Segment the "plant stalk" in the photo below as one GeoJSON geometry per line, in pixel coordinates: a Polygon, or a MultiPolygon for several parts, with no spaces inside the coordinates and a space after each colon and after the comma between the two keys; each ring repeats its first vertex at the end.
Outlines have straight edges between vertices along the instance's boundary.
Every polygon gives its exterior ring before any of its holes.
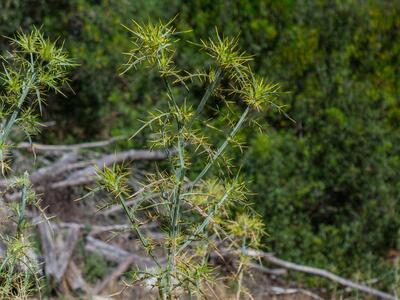
{"type": "Polygon", "coordinates": [[[16,120],[24,102],[29,92],[31,83],[33,82],[35,78],[35,74],[33,74],[29,81],[25,84],[22,90],[22,93],[18,101],[17,107],[13,112],[11,116],[6,123],[5,122],[4,128],[0,134],[0,142],[3,143],[5,142],[16,120]]]}
{"type": "Polygon", "coordinates": [[[210,160],[200,173],[191,184],[192,189],[199,181],[200,181],[220,156],[228,145],[230,140],[236,135],[238,131],[242,126],[246,119],[249,113],[251,107],[247,107],[245,111],[243,113],[233,129],[232,130],[229,135],[210,160]]]}

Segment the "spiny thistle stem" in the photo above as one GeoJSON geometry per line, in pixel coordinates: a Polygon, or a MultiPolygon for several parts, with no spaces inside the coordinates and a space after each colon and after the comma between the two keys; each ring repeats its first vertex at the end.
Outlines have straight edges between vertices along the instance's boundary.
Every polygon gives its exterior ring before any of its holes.
{"type": "Polygon", "coordinates": [[[210,222],[214,216],[215,214],[228,198],[230,194],[234,189],[234,183],[224,194],[214,207],[212,210],[203,221],[196,229],[193,233],[178,250],[176,254],[178,254],[183,251],[186,247],[188,247],[193,240],[195,240],[196,236],[204,231],[204,230],[210,222]]]}
{"type": "Polygon", "coordinates": [[[246,119],[250,111],[250,107],[248,106],[244,112],[242,114],[239,120],[236,124],[235,126],[232,130],[229,135],[221,145],[216,152],[203,169],[191,184],[192,189],[204,176],[213,165],[215,162],[220,156],[228,145],[231,139],[234,138],[238,131],[242,126],[246,119]]]}
{"type": "Polygon", "coordinates": [[[189,123],[188,126],[189,131],[192,128],[193,124],[199,116],[204,109],[205,106],[210,97],[214,91],[220,80],[221,75],[222,71],[220,67],[217,67],[215,74],[214,80],[211,82],[201,100],[197,108],[193,117],[189,123]]]}
{"type": "Polygon", "coordinates": [[[148,243],[140,230],[136,220],[135,219],[131,214],[126,204],[126,202],[123,196],[120,193],[119,197],[119,201],[132,226],[132,227],[138,236],[140,241],[145,249],[146,249],[148,253],[159,268],[161,266],[160,265],[158,261],[154,255],[153,254],[150,248],[148,243]]]}
{"type": "Polygon", "coordinates": [[[12,127],[13,127],[16,120],[20,111],[29,92],[31,83],[35,80],[35,74],[32,74],[31,78],[30,79],[27,83],[25,83],[23,88],[22,93],[18,101],[17,107],[16,108],[6,123],[3,130],[0,135],[0,142],[5,142],[10,132],[12,127]]]}
{"type": "MultiPolygon", "coordinates": [[[[238,275],[238,285],[237,289],[236,298],[238,300],[240,300],[240,296],[242,291],[243,271],[243,267],[244,265],[243,260],[241,257],[240,262],[238,269],[239,274],[238,275]]],[[[246,247],[246,238],[244,235],[242,238],[242,253],[245,253],[246,247]]]]}
{"type": "Polygon", "coordinates": [[[27,196],[28,188],[27,183],[24,183],[21,194],[21,203],[19,204],[18,211],[19,219],[18,217],[17,232],[17,236],[19,236],[22,234],[24,227],[23,229],[23,224],[25,221],[25,212],[26,208],[27,196]]]}
{"type": "MultiPolygon", "coordinates": [[[[180,202],[181,198],[180,195],[185,173],[184,148],[184,139],[182,135],[182,129],[185,125],[176,117],[176,121],[178,129],[178,140],[177,144],[179,160],[179,165],[176,171],[176,180],[177,182],[174,188],[173,193],[172,213],[171,220],[171,241],[172,245],[168,248],[168,259],[167,282],[167,294],[171,296],[172,282],[171,277],[175,267],[176,238],[178,233],[179,214],[180,208],[180,202]]],[[[177,104],[168,81],[165,77],[163,77],[165,85],[167,89],[168,94],[174,105],[177,106],[177,104]]]]}
{"type": "MultiPolygon", "coordinates": [[[[174,189],[173,194],[172,230],[171,234],[172,242],[168,257],[168,273],[173,272],[175,267],[176,243],[176,238],[179,231],[179,226],[181,199],[180,195],[185,173],[185,166],[184,153],[185,141],[183,135],[183,129],[191,129],[196,119],[201,113],[210,97],[214,91],[219,81],[222,69],[218,68],[215,74],[214,80],[209,85],[197,108],[195,113],[188,125],[182,124],[180,120],[177,119],[178,133],[178,147],[179,165],[176,174],[177,184],[174,189]]],[[[170,86],[166,78],[164,76],[164,81],[169,95],[174,104],[177,105],[176,101],[173,94],[170,86]]],[[[171,274],[168,274],[168,281],[167,279],[168,290],[171,286],[171,274]]]]}

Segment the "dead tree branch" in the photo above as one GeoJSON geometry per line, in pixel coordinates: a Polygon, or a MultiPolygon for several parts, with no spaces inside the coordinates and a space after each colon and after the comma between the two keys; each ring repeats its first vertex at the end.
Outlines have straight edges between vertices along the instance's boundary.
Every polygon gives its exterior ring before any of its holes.
{"type": "Polygon", "coordinates": [[[356,283],[332,273],[326,270],[297,264],[290,262],[277,258],[271,254],[259,251],[249,249],[244,251],[244,254],[253,257],[258,258],[262,258],[270,263],[277,265],[284,268],[313,275],[319,276],[330,280],[350,288],[355,289],[382,299],[393,300],[399,300],[396,296],[389,294],[367,286],[362,284],[356,283]]]}
{"type": "Polygon", "coordinates": [[[84,143],[67,145],[48,145],[40,144],[32,143],[34,144],[26,143],[21,143],[17,145],[17,149],[26,149],[31,150],[34,152],[54,152],[73,151],[77,151],[82,149],[95,148],[104,147],[126,138],[125,136],[117,136],[119,137],[114,137],[107,140],[101,141],[84,143]]]}

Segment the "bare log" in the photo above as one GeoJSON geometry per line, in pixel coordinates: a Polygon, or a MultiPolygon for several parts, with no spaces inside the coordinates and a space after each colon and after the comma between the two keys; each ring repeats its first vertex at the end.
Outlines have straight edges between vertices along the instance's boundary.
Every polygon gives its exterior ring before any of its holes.
{"type": "MultiPolygon", "coordinates": [[[[30,179],[31,183],[35,185],[40,183],[44,181],[47,177],[51,176],[54,177],[55,173],[59,173],[61,167],[61,170],[64,166],[76,161],[77,157],[76,153],[67,153],[62,156],[58,161],[53,164],[52,165],[41,168],[35,171],[30,175],[30,179]]],[[[14,178],[6,178],[8,179],[0,180],[0,188],[6,188],[16,179],[14,178]]]]}
{"type": "MultiPolygon", "coordinates": [[[[132,199],[126,202],[125,205],[128,207],[135,205],[138,201],[139,200],[145,199],[148,200],[154,199],[161,196],[161,193],[156,193],[144,196],[139,193],[139,195],[138,195],[132,199]]],[[[101,211],[101,213],[102,215],[107,216],[114,213],[118,212],[122,210],[122,206],[119,204],[115,204],[101,211]]]]}
{"type": "MultiPolygon", "coordinates": [[[[59,189],[83,185],[90,184],[95,180],[96,168],[101,168],[125,161],[150,160],[163,160],[176,152],[174,151],[164,151],[136,150],[134,149],[100,157],[100,159],[83,162],[76,162],[77,158],[76,153],[67,153],[58,161],[54,164],[50,166],[42,168],[34,172],[30,177],[36,191],[40,193],[46,190],[59,189]],[[54,181],[59,176],[68,171],[72,171],[76,169],[81,169],[71,173],[66,179],[54,181]]],[[[3,191],[4,195],[3,198],[10,201],[14,200],[20,197],[20,192],[16,192],[6,195],[3,191]]],[[[0,180],[0,189],[6,189],[13,179],[0,180]]]]}
{"type": "MultiPolygon", "coordinates": [[[[131,225],[127,224],[123,224],[103,225],[97,225],[85,224],[66,222],[61,222],[57,225],[63,228],[68,227],[73,227],[77,226],[81,229],[88,228],[90,229],[88,235],[96,235],[105,232],[121,231],[125,231],[131,229],[131,225]]],[[[156,228],[160,226],[156,222],[152,222],[150,223],[144,224],[140,226],[141,229],[145,229],[146,230],[156,228]]]]}

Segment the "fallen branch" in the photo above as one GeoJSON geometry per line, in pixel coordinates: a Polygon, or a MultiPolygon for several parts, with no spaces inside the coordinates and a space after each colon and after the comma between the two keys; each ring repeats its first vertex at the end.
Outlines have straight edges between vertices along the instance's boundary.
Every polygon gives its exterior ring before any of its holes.
{"type": "Polygon", "coordinates": [[[278,269],[273,269],[267,268],[261,265],[254,263],[250,263],[247,265],[253,269],[255,269],[263,273],[264,273],[275,276],[284,276],[287,274],[287,270],[282,268],[278,269]]]}
{"type": "Polygon", "coordinates": [[[124,261],[119,264],[114,270],[99,283],[97,284],[93,290],[93,293],[98,294],[104,289],[106,288],[109,283],[117,279],[125,272],[126,272],[135,261],[135,259],[133,256],[129,257],[124,261]]]}
{"type": "Polygon", "coordinates": [[[129,150],[127,151],[121,152],[104,156],[99,159],[94,161],[93,165],[87,167],[82,170],[77,171],[73,173],[64,180],[53,184],[51,186],[52,189],[56,189],[70,187],[72,186],[88,184],[94,181],[97,168],[102,168],[106,166],[110,166],[114,164],[128,161],[145,160],[163,160],[171,155],[171,151],[162,151],[140,150],[129,150]]]}
{"type": "Polygon", "coordinates": [[[389,294],[367,286],[349,280],[334,274],[326,270],[297,264],[290,262],[277,258],[271,254],[259,251],[248,249],[249,250],[244,250],[244,254],[253,257],[258,258],[262,258],[271,263],[287,269],[293,270],[326,278],[342,285],[350,288],[355,289],[382,299],[395,300],[399,300],[396,296],[389,294]]]}
{"type": "Polygon", "coordinates": [[[79,293],[79,294],[84,293],[88,291],[88,288],[86,283],[83,278],[82,274],[80,270],[73,260],[71,260],[68,265],[68,267],[65,273],[65,278],[69,288],[73,291],[79,293]]]}
{"type": "MultiPolygon", "coordinates": [[[[57,224],[62,228],[77,227],[81,229],[82,230],[86,228],[90,229],[88,235],[96,235],[105,232],[121,231],[125,231],[131,229],[131,225],[127,224],[123,224],[103,225],[98,225],[84,224],[65,222],[61,222],[57,224]]],[[[159,226],[157,223],[147,223],[149,224],[140,225],[141,229],[150,229],[155,228],[159,226]]]]}
{"type": "Polygon", "coordinates": [[[48,145],[32,143],[33,144],[27,143],[21,143],[17,145],[17,149],[26,149],[31,150],[34,152],[38,151],[41,152],[50,152],[73,151],[77,151],[82,149],[95,148],[104,147],[112,144],[125,138],[125,136],[120,136],[114,137],[108,140],[93,142],[83,143],[79,144],[63,145],[48,145]]]}
{"type": "Polygon", "coordinates": [[[79,237],[80,228],[76,227],[71,227],[68,229],[67,238],[64,240],[60,232],[55,241],[49,227],[45,222],[40,222],[38,226],[42,249],[45,261],[45,271],[47,275],[54,277],[57,283],[61,282],[61,281],[68,266],[71,257],[79,237]]]}
{"type": "MultiPolygon", "coordinates": [[[[104,156],[96,160],[93,160],[81,162],[76,162],[77,158],[76,153],[67,153],[58,161],[52,165],[40,169],[32,173],[30,178],[36,192],[41,193],[46,191],[84,185],[90,184],[95,181],[96,169],[127,161],[148,160],[162,160],[167,158],[176,152],[167,150],[166,151],[138,150],[134,149],[104,156]],[[56,179],[60,176],[75,169],[75,171],[63,179],[56,179]]],[[[12,201],[20,197],[21,192],[17,192],[6,194],[6,188],[15,180],[12,178],[11,178],[0,181],[0,195],[3,189],[4,199],[12,201]]]]}
{"type": "Polygon", "coordinates": [[[139,269],[143,269],[147,268],[154,267],[153,261],[149,259],[127,251],[118,247],[104,242],[98,239],[88,236],[86,240],[85,250],[91,252],[92,252],[104,257],[106,259],[113,262],[122,263],[128,259],[132,260],[132,264],[136,265],[139,269]]]}
{"type": "MultiPolygon", "coordinates": [[[[46,181],[47,177],[54,176],[60,172],[65,166],[71,164],[77,160],[77,155],[74,153],[68,153],[63,155],[60,159],[53,164],[49,166],[43,167],[33,172],[30,176],[30,180],[32,184],[36,185],[42,182],[46,181]]],[[[0,188],[6,188],[15,181],[15,178],[8,178],[0,181],[0,188]]]]}
{"type": "Polygon", "coordinates": [[[311,292],[307,290],[296,288],[286,288],[274,286],[271,286],[269,289],[268,295],[272,294],[277,295],[283,295],[302,294],[307,296],[313,299],[319,300],[323,300],[323,298],[322,298],[316,294],[311,292]]]}
{"type": "MultiPolygon", "coordinates": [[[[161,193],[156,193],[143,196],[140,192],[137,196],[132,199],[128,201],[126,201],[125,205],[128,207],[135,205],[138,201],[143,199],[147,200],[151,200],[153,199],[161,196],[161,193]]],[[[103,210],[100,213],[105,216],[118,212],[122,210],[122,206],[119,204],[115,204],[103,210]]]]}

